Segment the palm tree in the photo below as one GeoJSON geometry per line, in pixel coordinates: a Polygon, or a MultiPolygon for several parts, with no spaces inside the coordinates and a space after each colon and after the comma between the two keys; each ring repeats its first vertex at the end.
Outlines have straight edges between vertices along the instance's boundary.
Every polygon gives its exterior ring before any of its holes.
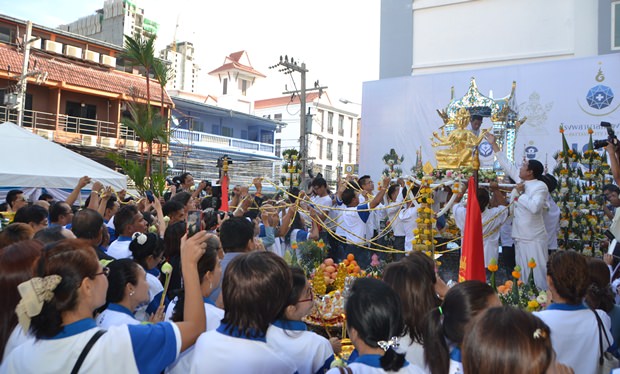
{"type": "Polygon", "coordinates": [[[166,124],[168,122],[158,114],[151,115],[151,110],[149,105],[134,103],[129,102],[128,109],[132,118],[124,118],[121,123],[134,130],[136,134],[141,140],[147,144],[146,178],[150,180],[151,174],[151,166],[153,146],[154,140],[164,144],[167,140],[168,132],[166,124]]]}
{"type": "Polygon", "coordinates": [[[127,35],[125,35],[125,51],[122,56],[127,62],[133,66],[141,66],[145,69],[146,75],[146,95],[147,105],[150,106],[150,78],[151,68],[153,67],[155,59],[155,52],[154,47],[155,35],[147,39],[143,39],[140,34],[136,34],[135,38],[127,35]]]}
{"type": "MultiPolygon", "coordinates": [[[[169,68],[165,62],[159,59],[155,59],[153,62],[152,68],[154,76],[158,81],[160,86],[160,114],[161,118],[165,118],[165,124],[167,128],[168,119],[165,115],[164,104],[164,89],[168,82],[173,76],[173,69],[169,68]]],[[[163,173],[163,159],[164,158],[160,157],[160,173],[163,173]]],[[[167,138],[166,141],[167,144],[167,138]]]]}

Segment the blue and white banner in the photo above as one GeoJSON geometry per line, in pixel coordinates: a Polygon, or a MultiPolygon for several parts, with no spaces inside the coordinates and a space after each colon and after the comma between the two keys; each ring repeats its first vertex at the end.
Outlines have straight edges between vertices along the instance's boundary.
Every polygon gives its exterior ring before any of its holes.
{"type": "MultiPolygon", "coordinates": [[[[445,109],[450,101],[451,86],[454,86],[454,95],[457,100],[467,92],[471,78],[475,77],[478,88],[483,95],[498,98],[510,95],[512,82],[516,81],[516,101],[520,118],[526,116],[527,120],[521,127],[516,137],[515,158],[518,164],[524,155],[548,164],[550,171],[554,166],[553,154],[561,149],[561,137],[558,127],[563,124],[569,146],[580,151],[588,144],[588,128],[594,129],[593,139],[607,139],[607,131],[599,125],[601,121],[611,122],[615,130],[620,134],[620,53],[602,56],[491,68],[478,70],[394,78],[364,83],[361,132],[360,173],[378,177],[385,166],[382,161],[383,155],[393,147],[399,155],[404,155],[403,171],[406,176],[415,162],[416,150],[422,149],[423,162],[429,161],[435,166],[434,150],[429,140],[443,123],[436,110],[445,109]]],[[[490,119],[484,118],[482,129],[491,127],[490,119]]]]}

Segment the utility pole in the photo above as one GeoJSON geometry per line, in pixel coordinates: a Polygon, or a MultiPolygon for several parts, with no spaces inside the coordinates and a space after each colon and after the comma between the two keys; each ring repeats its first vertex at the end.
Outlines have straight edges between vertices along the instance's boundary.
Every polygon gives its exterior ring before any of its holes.
{"type": "Polygon", "coordinates": [[[24,57],[22,69],[22,74],[20,78],[19,93],[18,91],[17,101],[18,121],[17,125],[22,128],[25,105],[25,101],[27,83],[29,60],[31,39],[32,29],[32,22],[28,20],[26,28],[26,33],[23,40],[24,50],[24,57]]]}
{"type": "Polygon", "coordinates": [[[285,94],[290,94],[294,95],[298,94],[300,99],[300,150],[301,174],[301,182],[300,186],[304,186],[304,182],[307,177],[307,165],[309,157],[307,142],[307,132],[306,120],[307,116],[306,111],[306,92],[317,91],[321,92],[328,87],[321,87],[317,81],[316,81],[313,88],[306,88],[306,74],[309,70],[306,68],[306,64],[302,62],[300,66],[291,56],[290,61],[287,55],[283,58],[281,55],[280,58],[279,63],[269,67],[269,69],[280,67],[279,71],[285,74],[292,74],[292,72],[299,72],[301,75],[301,86],[300,90],[282,92],[285,94]]]}

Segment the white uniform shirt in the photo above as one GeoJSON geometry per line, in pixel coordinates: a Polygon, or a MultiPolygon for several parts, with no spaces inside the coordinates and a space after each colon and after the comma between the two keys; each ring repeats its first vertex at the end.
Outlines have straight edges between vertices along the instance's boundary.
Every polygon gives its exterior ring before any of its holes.
{"type": "Polygon", "coordinates": [[[513,245],[514,243],[512,236],[512,223],[513,217],[510,213],[506,220],[500,229],[500,237],[501,245],[504,247],[509,247],[513,245]]]}
{"type": "MultiPolygon", "coordinates": [[[[181,348],[181,336],[176,324],[164,322],[150,325],[113,326],[92,346],[82,365],[79,373],[158,373],[175,360],[181,348]]],[[[53,338],[28,341],[14,349],[12,353],[3,361],[0,370],[0,374],[25,374],[70,373],[81,353],[89,340],[99,329],[93,319],[84,319],[65,326],[61,332],[53,338]]]]}
{"type": "MultiPolygon", "coordinates": [[[[583,305],[554,304],[549,305],[546,310],[533,313],[549,326],[551,333],[551,339],[552,345],[557,355],[557,361],[573,368],[575,373],[584,374],[593,374],[597,372],[599,353],[599,334],[598,324],[592,310],[583,305]]],[[[613,338],[611,332],[611,319],[603,310],[596,310],[600,317],[607,332],[610,343],[613,344],[613,338]]],[[[609,346],[603,336],[603,349],[606,350],[609,346]]]]}
{"type": "Polygon", "coordinates": [[[349,242],[357,244],[364,244],[366,241],[367,225],[366,225],[370,217],[370,213],[368,204],[362,204],[355,207],[346,207],[342,214],[342,220],[340,225],[337,229],[336,233],[340,236],[348,239],[349,242]]]}
{"type": "Polygon", "coordinates": [[[296,372],[296,366],[281,353],[274,350],[266,343],[265,337],[251,338],[245,336],[237,331],[231,333],[225,324],[221,324],[217,329],[202,334],[198,339],[195,345],[191,365],[190,373],[194,374],[203,373],[223,373],[284,374],[296,372]]]}
{"type": "MultiPolygon", "coordinates": [[[[190,373],[191,365],[193,358],[193,354],[195,346],[192,346],[185,351],[181,353],[177,360],[166,369],[166,373],[173,374],[181,374],[190,373]]],[[[204,298],[204,303],[206,319],[206,331],[216,330],[220,324],[221,320],[224,316],[224,310],[216,307],[208,298],[204,298]]],[[[178,301],[176,297],[168,306],[166,313],[166,320],[170,320],[172,316],[172,312],[178,301]]]]}
{"type": "Polygon", "coordinates": [[[407,361],[416,365],[420,367],[424,367],[426,366],[424,358],[424,349],[423,345],[419,343],[412,340],[410,335],[407,334],[399,338],[399,346],[397,350],[400,353],[405,353],[407,361]]]}
{"type": "MultiPolygon", "coordinates": [[[[488,267],[492,258],[494,258],[497,262],[499,254],[499,243],[500,229],[508,215],[508,208],[504,206],[498,206],[500,207],[488,208],[481,214],[483,228],[482,226],[484,254],[485,267],[488,267]]],[[[463,235],[465,231],[466,215],[466,207],[464,203],[459,203],[454,205],[452,209],[456,225],[460,230],[463,235]]]]}
{"type": "Polygon", "coordinates": [[[140,322],[136,319],[131,311],[125,307],[121,305],[113,303],[110,303],[106,309],[101,313],[97,316],[96,321],[99,326],[104,329],[108,329],[113,326],[130,325],[140,324],[140,322]]]}
{"type": "MultiPolygon", "coordinates": [[[[135,318],[140,321],[148,321],[149,317],[146,313],[147,305],[152,302],[157,295],[163,292],[164,289],[162,284],[158,278],[154,275],[146,271],[146,280],[149,286],[149,302],[145,305],[138,308],[135,313],[135,318]]],[[[158,298],[158,302],[161,300],[158,298]]]]}
{"type": "Polygon", "coordinates": [[[391,223],[391,228],[394,236],[405,236],[405,233],[402,222],[399,217],[399,213],[407,207],[403,203],[402,188],[399,188],[396,200],[386,205],[386,209],[385,211],[388,219],[391,223]]]}
{"type": "Polygon", "coordinates": [[[116,259],[133,258],[132,253],[129,249],[129,246],[131,242],[131,237],[120,236],[110,244],[106,252],[106,254],[116,259]]]}
{"type": "Polygon", "coordinates": [[[419,207],[416,201],[414,201],[412,206],[408,208],[402,210],[399,214],[399,219],[401,220],[405,234],[405,251],[410,251],[414,248],[412,242],[415,236],[413,231],[417,226],[416,220],[418,217],[418,209],[419,207]]]}
{"type": "Polygon", "coordinates": [[[29,334],[25,334],[20,324],[18,324],[13,330],[6,343],[1,363],[15,348],[24,343],[30,340],[34,341],[35,339],[33,335],[29,334]]]}
{"type": "Polygon", "coordinates": [[[284,354],[296,364],[299,373],[316,373],[323,369],[328,369],[334,358],[334,353],[330,343],[327,339],[313,332],[307,330],[305,323],[297,321],[276,320],[269,328],[266,336],[267,344],[276,351],[284,354]]]}
{"type": "MultiPolygon", "coordinates": [[[[353,362],[348,365],[352,372],[358,374],[383,374],[388,372],[381,368],[380,361],[381,355],[368,354],[370,355],[366,355],[360,356],[353,362]]],[[[419,367],[406,361],[404,366],[399,371],[395,372],[390,371],[390,373],[399,373],[422,374],[425,372],[419,367]]],[[[338,368],[332,368],[326,374],[339,374],[340,372],[338,368]]]]}

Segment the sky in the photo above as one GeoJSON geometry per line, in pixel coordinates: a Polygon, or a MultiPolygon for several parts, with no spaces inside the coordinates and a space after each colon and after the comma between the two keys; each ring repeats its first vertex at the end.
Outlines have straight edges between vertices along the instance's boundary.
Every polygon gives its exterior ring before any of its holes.
{"type": "MultiPolygon", "coordinates": [[[[328,86],[328,94],[332,104],[354,111],[359,111],[359,107],[348,108],[337,101],[342,98],[357,103],[361,103],[363,82],[379,79],[379,42],[380,0],[316,0],[305,2],[294,0],[134,0],[137,5],[145,9],[145,17],[160,23],[157,43],[160,48],[173,41],[176,32],[176,41],[193,41],[196,52],[196,60],[203,72],[210,72],[223,64],[226,55],[245,49],[254,68],[268,77],[256,82],[254,94],[260,98],[279,97],[287,84],[289,91],[293,86],[291,78],[267,67],[278,63],[280,55],[287,55],[307,64],[307,87],[317,79],[322,86],[328,86]]],[[[103,7],[104,0],[0,0],[0,13],[49,27],[56,27],[93,13],[103,7]]],[[[294,74],[295,83],[299,88],[300,80],[299,74],[294,74]]],[[[220,92],[203,92],[216,95],[220,92]]],[[[211,85],[209,90],[216,91],[211,85]]]]}

